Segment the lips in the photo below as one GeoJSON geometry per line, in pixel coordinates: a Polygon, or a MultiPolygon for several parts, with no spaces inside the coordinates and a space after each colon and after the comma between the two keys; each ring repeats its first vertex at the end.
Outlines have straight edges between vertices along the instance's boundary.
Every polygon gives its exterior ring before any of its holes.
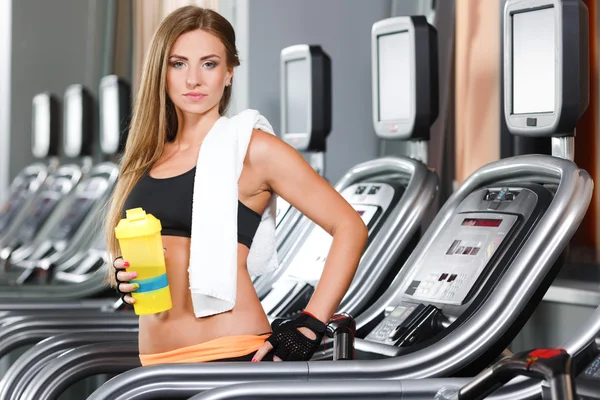
{"type": "Polygon", "coordinates": [[[195,101],[199,101],[207,97],[207,95],[202,93],[194,92],[189,92],[191,93],[186,93],[184,96],[190,100],[195,101]]]}

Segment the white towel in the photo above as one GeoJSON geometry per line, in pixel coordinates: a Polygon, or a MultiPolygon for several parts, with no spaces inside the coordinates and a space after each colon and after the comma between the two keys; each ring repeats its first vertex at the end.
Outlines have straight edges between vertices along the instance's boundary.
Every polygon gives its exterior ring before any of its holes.
{"type": "MultiPolygon", "coordinates": [[[[190,286],[194,311],[197,318],[204,317],[228,311],[234,307],[236,300],[237,278],[237,232],[238,184],[253,128],[274,134],[273,129],[267,120],[255,110],[246,110],[231,118],[220,117],[205,137],[199,152],[193,191],[191,244],[189,272],[190,286]]],[[[273,195],[263,214],[262,218],[250,249],[247,264],[250,274],[254,276],[275,270],[278,265],[275,240],[275,227],[276,195],[273,195]]]]}

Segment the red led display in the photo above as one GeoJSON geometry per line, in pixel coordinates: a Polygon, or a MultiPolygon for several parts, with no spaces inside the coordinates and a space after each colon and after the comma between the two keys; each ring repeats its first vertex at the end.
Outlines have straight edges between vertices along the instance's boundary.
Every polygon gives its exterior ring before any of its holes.
{"type": "Polygon", "coordinates": [[[467,218],[469,219],[464,219],[461,225],[464,226],[489,227],[499,227],[502,221],[502,219],[483,219],[467,218]]]}

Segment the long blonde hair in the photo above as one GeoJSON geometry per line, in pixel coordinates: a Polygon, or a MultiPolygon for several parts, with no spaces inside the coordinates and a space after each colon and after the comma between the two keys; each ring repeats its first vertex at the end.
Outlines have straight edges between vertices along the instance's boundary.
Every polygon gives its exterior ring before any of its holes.
{"type": "MultiPolygon", "coordinates": [[[[105,234],[110,261],[109,266],[119,253],[119,247],[114,230],[120,219],[125,201],[134,186],[140,179],[162,155],[165,143],[174,139],[178,129],[177,111],[167,94],[167,74],[168,58],[173,44],[182,34],[199,29],[204,30],[220,39],[226,50],[228,69],[240,65],[235,44],[235,31],[227,20],[215,11],[194,6],[187,6],[175,10],[164,19],[152,38],[143,66],[140,86],[134,103],[130,129],[121,163],[119,179],[111,198],[105,223],[105,234]]],[[[219,104],[219,111],[221,115],[226,111],[231,97],[231,86],[226,86],[219,104]]],[[[114,275],[110,266],[107,280],[113,287],[116,283],[114,275]]]]}

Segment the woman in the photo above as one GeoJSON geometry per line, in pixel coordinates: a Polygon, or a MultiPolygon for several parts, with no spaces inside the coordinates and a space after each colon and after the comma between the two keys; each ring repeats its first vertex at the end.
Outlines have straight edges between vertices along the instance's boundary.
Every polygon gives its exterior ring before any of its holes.
{"type": "Polygon", "coordinates": [[[214,11],[191,6],[177,9],[164,20],[153,38],[144,65],[118,184],[114,192],[107,221],[107,235],[110,253],[115,257],[110,275],[126,302],[132,305],[135,301],[129,294],[137,288],[128,282],[137,276],[127,271],[128,262],[117,256],[120,250],[113,230],[127,209],[141,207],[161,220],[166,265],[173,306],[171,310],[160,314],[140,316],[139,331],[140,357],[144,366],[157,363],[238,360],[308,360],[317,349],[327,322],[339,304],[351,282],[367,239],[367,229],[355,210],[321,177],[307,164],[299,153],[275,136],[258,130],[253,130],[239,182],[238,232],[249,227],[240,225],[240,214],[247,220],[260,218],[274,192],[278,194],[333,236],[333,243],[320,281],[304,313],[293,320],[273,323],[272,330],[255,291],[246,266],[250,243],[238,240],[236,301],[233,310],[197,319],[192,310],[187,271],[190,256],[191,202],[194,175],[200,147],[210,129],[226,110],[231,96],[234,68],[239,65],[233,28],[228,21],[214,11]]]}

